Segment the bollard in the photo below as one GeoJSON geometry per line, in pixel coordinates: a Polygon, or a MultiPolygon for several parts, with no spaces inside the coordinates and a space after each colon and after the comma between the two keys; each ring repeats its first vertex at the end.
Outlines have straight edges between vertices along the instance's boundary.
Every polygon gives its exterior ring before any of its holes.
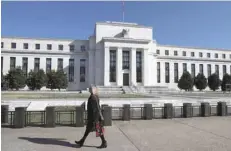
{"type": "Polygon", "coordinates": [[[83,107],[81,106],[77,106],[76,109],[76,127],[84,127],[85,124],[84,119],[84,111],[85,111],[83,107]]]}
{"type": "Polygon", "coordinates": [[[173,107],[172,103],[165,103],[164,106],[164,118],[166,119],[173,118],[173,107]]]}
{"type": "Polygon", "coordinates": [[[192,117],[192,103],[183,103],[183,117],[186,118],[192,117]]]}
{"type": "Polygon", "coordinates": [[[207,102],[202,102],[201,105],[201,115],[202,117],[206,117],[210,116],[210,115],[211,111],[210,113],[211,108],[210,110],[210,104],[207,102]]]}
{"type": "Polygon", "coordinates": [[[217,105],[217,115],[220,116],[226,116],[226,115],[227,111],[226,113],[227,107],[226,106],[226,102],[218,102],[217,105]]]}
{"type": "Polygon", "coordinates": [[[130,121],[130,104],[124,104],[123,109],[123,120],[126,121],[130,121]]]}
{"type": "Polygon", "coordinates": [[[55,111],[55,107],[51,106],[47,106],[49,107],[46,107],[46,127],[55,127],[56,117],[55,111]]]}
{"type": "Polygon", "coordinates": [[[102,112],[104,119],[104,126],[111,126],[112,124],[112,107],[107,105],[108,106],[103,106],[103,111],[102,112]]]}
{"type": "Polygon", "coordinates": [[[152,104],[144,104],[144,110],[143,111],[144,119],[148,120],[152,120],[153,116],[153,111],[152,104]]]}
{"type": "Polygon", "coordinates": [[[1,123],[4,124],[8,123],[8,116],[9,106],[7,105],[1,105],[1,123]]]}
{"type": "Polygon", "coordinates": [[[24,128],[25,126],[25,122],[26,108],[24,107],[16,107],[15,110],[15,114],[14,127],[17,128],[24,128]]]}

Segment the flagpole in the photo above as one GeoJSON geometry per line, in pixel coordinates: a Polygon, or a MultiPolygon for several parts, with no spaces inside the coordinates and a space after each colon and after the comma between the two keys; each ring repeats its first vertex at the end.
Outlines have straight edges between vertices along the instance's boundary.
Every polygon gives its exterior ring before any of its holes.
{"type": "Polygon", "coordinates": [[[123,23],[124,21],[124,1],[122,1],[123,7],[122,5],[123,9],[122,7],[123,17],[123,23]]]}

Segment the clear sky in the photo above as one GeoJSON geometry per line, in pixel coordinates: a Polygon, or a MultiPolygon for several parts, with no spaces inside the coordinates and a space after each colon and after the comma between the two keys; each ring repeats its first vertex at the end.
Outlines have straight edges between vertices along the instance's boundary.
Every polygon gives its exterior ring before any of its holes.
{"type": "MultiPolygon", "coordinates": [[[[222,48],[231,49],[231,2],[125,2],[125,22],[134,22],[153,27],[153,38],[156,39],[159,44],[164,44],[184,46],[189,46],[215,48],[222,48]]],[[[100,21],[122,21],[122,1],[112,2],[40,2],[36,2],[2,2],[2,29],[1,27],[2,36],[13,36],[37,38],[41,38],[86,39],[93,33],[95,22],[100,21]]]]}

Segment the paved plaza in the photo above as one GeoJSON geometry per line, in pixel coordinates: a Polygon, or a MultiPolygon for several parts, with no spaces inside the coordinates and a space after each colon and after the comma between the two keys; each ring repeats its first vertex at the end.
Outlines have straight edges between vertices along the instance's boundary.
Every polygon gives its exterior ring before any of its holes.
{"type": "MultiPolygon", "coordinates": [[[[122,121],[113,121],[113,126],[106,127],[106,138],[108,141],[108,148],[101,150],[114,151],[190,151],[231,151],[231,116],[225,117],[208,117],[188,118],[166,119],[157,119],[148,121],[146,120],[135,120],[126,122],[122,121]]],[[[85,128],[65,127],[48,128],[36,127],[27,127],[23,129],[2,128],[2,150],[7,151],[47,151],[51,150],[60,151],[76,151],[80,150],[85,151],[89,151],[100,150],[96,148],[100,143],[100,139],[95,137],[95,133],[91,133],[87,139],[85,144],[82,148],[78,148],[74,143],[74,140],[78,139],[83,135],[85,128]]]]}

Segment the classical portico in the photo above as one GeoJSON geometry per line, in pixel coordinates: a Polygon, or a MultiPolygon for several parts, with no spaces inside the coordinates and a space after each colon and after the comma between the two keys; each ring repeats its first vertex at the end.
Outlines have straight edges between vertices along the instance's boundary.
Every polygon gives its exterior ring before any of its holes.
{"type": "Polygon", "coordinates": [[[104,86],[125,86],[140,85],[144,86],[147,85],[148,77],[148,53],[149,49],[147,48],[147,44],[150,42],[146,40],[132,39],[134,40],[128,39],[116,38],[103,38],[104,40],[104,86]],[[115,62],[115,80],[111,80],[110,77],[112,71],[113,70],[109,68],[114,65],[113,62],[115,62]],[[115,51],[115,60],[113,60],[113,52],[111,51],[115,51]]]}

